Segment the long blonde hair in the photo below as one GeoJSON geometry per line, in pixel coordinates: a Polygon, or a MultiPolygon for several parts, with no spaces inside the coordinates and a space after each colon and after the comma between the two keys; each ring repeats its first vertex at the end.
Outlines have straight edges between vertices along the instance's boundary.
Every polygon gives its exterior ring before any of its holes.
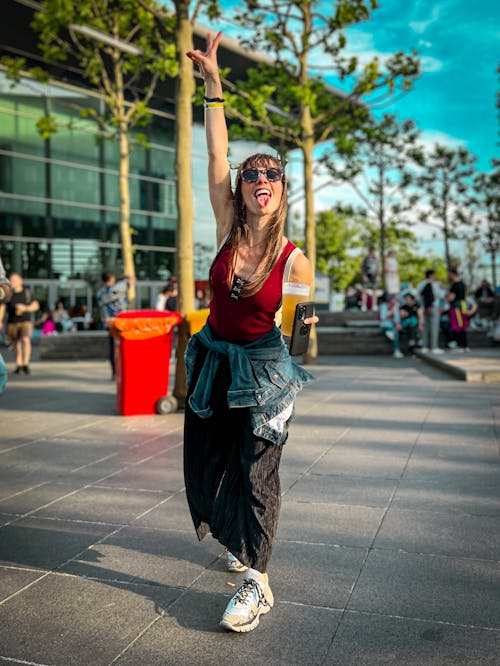
{"type": "MultiPolygon", "coordinates": [[[[241,241],[248,238],[249,229],[246,219],[246,210],[241,192],[241,171],[245,168],[250,167],[261,168],[274,167],[282,169],[281,163],[272,155],[264,153],[258,153],[248,157],[240,166],[238,170],[233,198],[233,223],[226,242],[223,247],[230,243],[231,247],[228,276],[228,285],[230,289],[234,278],[238,247],[241,241]]],[[[288,207],[287,198],[287,185],[285,176],[283,171],[282,182],[283,186],[282,195],[278,208],[271,215],[268,225],[268,233],[264,252],[260,263],[260,267],[244,285],[242,296],[247,297],[252,295],[259,291],[279,257],[281,253],[284,228],[286,220],[288,207]]],[[[219,252],[213,262],[217,259],[219,252]]]]}

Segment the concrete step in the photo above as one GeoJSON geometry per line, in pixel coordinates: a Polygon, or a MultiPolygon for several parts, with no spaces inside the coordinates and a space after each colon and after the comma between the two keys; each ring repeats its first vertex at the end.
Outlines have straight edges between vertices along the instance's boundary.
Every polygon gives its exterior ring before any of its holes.
{"type": "Polygon", "coordinates": [[[56,335],[48,335],[40,337],[39,346],[39,360],[80,360],[107,359],[109,354],[108,331],[100,330],[102,331],[81,331],[56,335]]]}
{"type": "MultiPolygon", "coordinates": [[[[317,326],[318,355],[369,355],[392,354],[392,343],[379,328],[376,322],[372,325],[356,326],[349,325],[341,326],[317,326]]],[[[484,331],[468,330],[468,346],[473,349],[493,347],[493,342],[484,331]]],[[[403,352],[407,349],[408,339],[407,335],[402,335],[401,340],[401,347],[403,352]]],[[[440,339],[440,347],[445,347],[444,339],[440,339]]]]}
{"type": "MultiPolygon", "coordinates": [[[[331,317],[327,319],[322,316],[320,323],[317,327],[318,351],[319,355],[375,355],[392,353],[392,344],[380,329],[377,321],[373,319],[366,319],[362,317],[350,323],[346,319],[344,324],[338,325],[324,325],[325,319],[329,322],[342,321],[341,318],[331,317]]],[[[44,336],[39,339],[39,360],[61,360],[108,359],[108,331],[79,331],[74,333],[44,336]]],[[[468,331],[469,345],[472,349],[491,347],[493,343],[484,331],[468,331]]],[[[402,351],[406,350],[408,337],[404,334],[401,341],[402,351]]],[[[444,347],[443,340],[440,345],[444,347]]]]}

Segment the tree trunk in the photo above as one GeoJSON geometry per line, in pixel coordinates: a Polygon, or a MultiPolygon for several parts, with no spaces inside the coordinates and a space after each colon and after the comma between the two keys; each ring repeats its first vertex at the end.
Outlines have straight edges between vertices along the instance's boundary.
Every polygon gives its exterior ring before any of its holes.
{"type": "Polygon", "coordinates": [[[191,168],[192,136],[192,99],[194,92],[193,64],[184,54],[193,47],[193,39],[192,26],[187,16],[187,9],[190,3],[179,3],[182,7],[186,6],[186,14],[178,17],[178,25],[176,34],[179,71],[176,86],[176,123],[175,150],[176,198],[178,219],[177,228],[177,263],[176,267],[179,291],[178,298],[178,310],[183,314],[194,309],[195,303],[193,256],[193,202],[191,168]]]}
{"type": "Polygon", "coordinates": [[[379,172],[378,195],[378,216],[380,235],[380,272],[382,289],[385,290],[385,265],[386,243],[386,229],[385,220],[384,197],[384,170],[383,166],[379,166],[378,170],[379,172]]]}
{"type": "MultiPolygon", "coordinates": [[[[176,125],[175,146],[176,150],[175,161],[177,213],[178,217],[176,247],[177,251],[176,268],[178,283],[177,309],[184,315],[195,309],[194,268],[193,255],[193,220],[194,219],[191,169],[192,137],[192,99],[194,92],[193,64],[184,54],[193,48],[193,36],[192,25],[189,19],[189,2],[176,2],[177,18],[176,45],[179,69],[176,85],[176,125]]],[[[184,350],[187,339],[184,335],[179,335],[179,346],[177,350],[177,356],[174,392],[181,408],[184,404],[187,390],[184,350]]]]}
{"type": "MultiPolygon", "coordinates": [[[[128,130],[125,122],[121,122],[119,129],[119,148],[120,152],[119,175],[120,215],[120,230],[122,250],[123,270],[124,274],[131,278],[135,278],[135,269],[132,248],[130,221],[130,200],[129,179],[130,157],[130,150],[128,130]]],[[[129,284],[128,297],[129,307],[133,307],[135,302],[135,285],[133,280],[129,284]]]]}
{"type": "Polygon", "coordinates": [[[493,290],[495,291],[497,285],[496,266],[496,253],[494,248],[492,248],[491,253],[491,262],[492,280],[493,290]]]}
{"type": "MultiPolygon", "coordinates": [[[[314,300],[314,294],[315,288],[314,284],[316,264],[316,233],[314,203],[313,178],[313,151],[314,147],[313,126],[309,107],[304,107],[301,120],[302,134],[305,138],[302,150],[303,158],[303,168],[305,199],[305,252],[311,264],[313,273],[313,284],[311,290],[310,300],[314,300]]],[[[311,331],[308,350],[304,356],[304,363],[314,363],[318,355],[317,337],[315,327],[313,324],[311,331]]]]}
{"type": "Polygon", "coordinates": [[[443,208],[443,232],[444,240],[445,258],[446,266],[449,273],[451,266],[451,259],[449,243],[449,238],[450,234],[448,220],[448,210],[447,203],[445,200],[443,208]]]}

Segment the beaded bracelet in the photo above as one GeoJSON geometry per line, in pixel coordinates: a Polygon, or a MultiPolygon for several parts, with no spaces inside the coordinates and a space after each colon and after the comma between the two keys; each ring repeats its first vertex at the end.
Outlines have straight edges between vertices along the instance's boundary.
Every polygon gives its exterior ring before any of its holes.
{"type": "Polygon", "coordinates": [[[224,99],[219,97],[210,98],[206,97],[204,97],[205,102],[209,103],[214,102],[224,103],[224,99]]]}

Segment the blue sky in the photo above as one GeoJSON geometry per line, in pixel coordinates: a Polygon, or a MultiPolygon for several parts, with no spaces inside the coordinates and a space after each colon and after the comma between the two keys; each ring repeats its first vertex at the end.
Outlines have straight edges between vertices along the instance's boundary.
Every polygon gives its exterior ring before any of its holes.
{"type": "MultiPolygon", "coordinates": [[[[374,10],[370,20],[352,27],[346,31],[348,42],[346,53],[358,56],[361,63],[370,61],[376,55],[382,60],[396,52],[416,49],[421,59],[422,74],[408,94],[396,99],[381,111],[395,114],[401,119],[413,118],[421,132],[420,142],[430,149],[437,143],[452,147],[464,146],[478,158],[477,168],[483,171],[491,170],[491,158],[500,158],[500,127],[499,112],[496,108],[497,95],[500,91],[500,79],[496,71],[500,63],[500,0],[379,0],[379,8],[374,10]]],[[[316,211],[331,207],[333,200],[360,205],[350,186],[340,186],[332,192],[331,188],[320,189],[315,196],[316,211]]],[[[412,226],[423,249],[443,255],[442,239],[433,228],[414,221],[412,226]]],[[[237,0],[220,0],[224,9],[223,16],[212,26],[214,30],[222,29],[227,36],[237,39],[241,31],[231,20],[232,9],[239,4],[237,0]]],[[[289,177],[300,173],[300,164],[290,155],[289,177]]],[[[452,241],[452,250],[461,256],[464,251],[461,241],[452,241]]],[[[334,2],[325,0],[326,11],[332,11],[334,2]]],[[[241,146],[244,155],[249,148],[241,146]]]]}
{"type": "Polygon", "coordinates": [[[380,8],[374,12],[370,21],[350,29],[348,35],[350,47],[361,55],[371,52],[380,54],[416,48],[421,58],[422,74],[411,92],[387,109],[403,118],[413,118],[423,133],[424,140],[433,143],[437,141],[454,145],[464,145],[478,157],[478,167],[482,170],[489,170],[491,157],[500,157],[500,124],[495,106],[496,96],[500,89],[499,76],[495,73],[500,63],[500,2],[493,0],[416,0],[404,2],[400,0],[380,0],[380,8]]]}
{"type": "MultiPolygon", "coordinates": [[[[433,144],[438,141],[452,146],[463,145],[478,157],[478,168],[489,171],[491,157],[500,157],[500,127],[495,102],[500,85],[496,70],[500,62],[500,1],[493,0],[379,0],[379,8],[373,12],[370,20],[348,29],[348,52],[358,56],[363,63],[376,55],[382,58],[400,50],[417,49],[422,60],[422,74],[411,92],[386,107],[384,111],[395,113],[401,118],[413,118],[423,133],[424,143],[433,144]]],[[[236,38],[241,31],[230,21],[232,10],[238,3],[233,0],[222,0],[223,16],[213,25],[213,29],[222,29],[226,35],[236,38]]],[[[325,2],[326,7],[333,7],[333,2],[325,2]]]]}

